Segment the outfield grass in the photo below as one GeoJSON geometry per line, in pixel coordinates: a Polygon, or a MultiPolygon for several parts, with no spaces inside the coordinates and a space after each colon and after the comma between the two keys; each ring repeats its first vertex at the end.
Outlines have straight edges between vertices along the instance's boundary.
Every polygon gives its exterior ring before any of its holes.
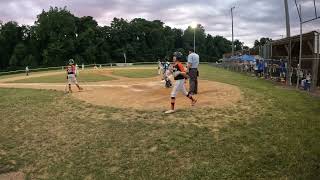
{"type": "MultiPolygon", "coordinates": [[[[4,75],[0,75],[0,80],[3,79],[11,78],[15,77],[19,77],[20,76],[25,77],[26,75],[27,74],[23,72],[23,73],[12,74],[4,75]]],[[[28,73],[32,76],[32,75],[41,74],[45,72],[58,72],[62,70],[51,70],[49,71],[42,71],[32,72],[28,73]]]]}
{"type": "Polygon", "coordinates": [[[21,76],[26,76],[26,74],[25,73],[21,74],[23,73],[20,73],[16,74],[4,75],[0,75],[0,79],[4,79],[9,78],[21,76]]]}
{"type": "Polygon", "coordinates": [[[0,89],[0,173],[16,171],[23,171],[31,179],[319,179],[320,145],[320,100],[303,93],[279,88],[265,81],[207,66],[201,66],[200,72],[201,78],[233,84],[239,86],[243,92],[244,100],[232,107],[221,109],[195,109],[191,111],[180,111],[175,114],[167,116],[156,110],[152,112],[127,109],[120,109],[90,105],[74,99],[60,92],[40,90],[18,89],[0,89]]]}
{"type": "Polygon", "coordinates": [[[156,67],[153,69],[115,69],[113,72],[114,75],[126,77],[131,78],[146,78],[158,76],[156,67]]]}
{"type": "MultiPolygon", "coordinates": [[[[11,83],[65,83],[66,81],[66,74],[62,73],[61,74],[44,76],[38,77],[33,77],[25,79],[13,81],[9,82],[11,83]]],[[[105,81],[114,80],[114,78],[104,75],[98,74],[94,72],[90,71],[83,71],[85,72],[80,72],[79,76],[77,78],[78,81],[81,82],[94,82],[105,81]]]]}

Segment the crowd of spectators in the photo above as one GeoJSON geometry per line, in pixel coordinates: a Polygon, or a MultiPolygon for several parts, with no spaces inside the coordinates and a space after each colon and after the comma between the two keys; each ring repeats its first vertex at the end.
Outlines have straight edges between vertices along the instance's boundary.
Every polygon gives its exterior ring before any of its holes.
{"type": "Polygon", "coordinates": [[[290,85],[297,84],[297,78],[299,75],[299,82],[300,88],[309,91],[311,86],[311,70],[303,69],[299,70],[299,68],[290,67],[290,72],[287,61],[282,59],[278,60],[273,60],[269,59],[267,60],[260,58],[262,59],[257,59],[250,61],[244,61],[240,59],[226,59],[219,65],[227,69],[240,72],[245,73],[249,75],[254,76],[257,78],[262,78],[267,79],[285,84],[287,83],[290,85]]]}

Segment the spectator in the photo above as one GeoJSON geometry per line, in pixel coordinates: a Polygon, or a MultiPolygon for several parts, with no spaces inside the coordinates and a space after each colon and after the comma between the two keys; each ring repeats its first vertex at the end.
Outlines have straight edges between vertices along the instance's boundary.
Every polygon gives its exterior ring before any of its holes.
{"type": "Polygon", "coordinates": [[[268,77],[268,64],[266,60],[264,60],[264,76],[266,80],[268,77]]]}
{"type": "Polygon", "coordinates": [[[263,76],[264,66],[264,64],[262,60],[260,60],[258,64],[258,76],[261,77],[263,76]]]}
{"type": "Polygon", "coordinates": [[[258,77],[258,73],[259,67],[258,68],[259,64],[259,60],[256,60],[255,65],[254,63],[254,68],[255,76],[258,77]]]}
{"type": "Polygon", "coordinates": [[[280,60],[280,77],[286,77],[286,66],[284,62],[282,61],[284,60],[280,60]]]}
{"type": "Polygon", "coordinates": [[[310,91],[311,85],[311,73],[307,73],[304,86],[304,90],[306,90],[310,91]]]}

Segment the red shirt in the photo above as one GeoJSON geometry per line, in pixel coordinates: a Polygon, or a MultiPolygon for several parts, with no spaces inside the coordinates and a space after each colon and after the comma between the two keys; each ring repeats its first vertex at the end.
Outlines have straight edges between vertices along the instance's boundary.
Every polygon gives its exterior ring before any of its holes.
{"type": "Polygon", "coordinates": [[[76,69],[75,71],[75,65],[68,65],[66,71],[67,69],[67,74],[75,74],[76,69]]]}

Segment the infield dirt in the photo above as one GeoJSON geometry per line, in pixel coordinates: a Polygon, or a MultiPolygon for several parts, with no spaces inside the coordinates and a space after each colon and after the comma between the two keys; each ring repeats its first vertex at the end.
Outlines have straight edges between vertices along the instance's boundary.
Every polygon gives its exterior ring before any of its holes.
{"type": "MultiPolygon", "coordinates": [[[[145,78],[129,78],[118,76],[112,74],[113,70],[106,69],[108,70],[97,70],[96,73],[116,78],[116,80],[100,82],[79,82],[84,89],[82,92],[78,92],[74,86],[72,96],[76,98],[95,105],[110,106],[120,108],[130,108],[148,110],[163,110],[170,107],[170,96],[171,88],[165,88],[163,83],[159,77],[145,78]]],[[[199,93],[196,97],[198,100],[196,107],[200,107],[221,108],[232,105],[240,101],[241,99],[241,92],[239,88],[235,86],[217,82],[204,80],[199,80],[199,93]]],[[[16,78],[2,79],[0,82],[0,87],[24,88],[43,89],[47,89],[63,91],[65,90],[65,84],[53,83],[5,83],[17,79],[28,78],[30,77],[14,77],[16,78]]],[[[176,103],[178,109],[191,108],[190,104],[190,100],[185,97],[180,93],[177,98],[176,103]]],[[[58,72],[46,73],[37,75],[37,77],[42,76],[54,75],[58,72]]],[[[187,83],[185,87],[189,87],[187,83]]]]}

